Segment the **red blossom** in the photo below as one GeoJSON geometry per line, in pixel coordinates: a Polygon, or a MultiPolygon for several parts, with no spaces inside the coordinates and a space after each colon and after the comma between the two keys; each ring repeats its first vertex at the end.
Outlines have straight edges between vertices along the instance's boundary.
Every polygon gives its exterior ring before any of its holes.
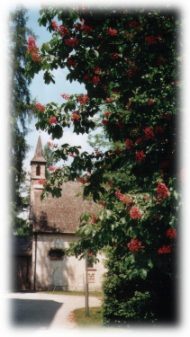
{"type": "Polygon", "coordinates": [[[61,97],[66,100],[70,99],[70,95],[66,94],[61,94],[61,97]]]}
{"type": "Polygon", "coordinates": [[[142,131],[144,131],[145,137],[147,140],[152,139],[154,139],[155,135],[154,134],[153,128],[151,127],[147,127],[142,131]]]}
{"type": "Polygon", "coordinates": [[[135,28],[139,27],[140,24],[139,21],[135,20],[132,20],[128,22],[129,29],[130,28],[135,28]]]}
{"type": "Polygon", "coordinates": [[[80,120],[80,116],[78,111],[74,111],[72,114],[71,119],[73,121],[79,121],[80,120]]]}
{"type": "Polygon", "coordinates": [[[89,98],[88,95],[81,95],[77,97],[77,101],[82,105],[87,104],[89,102],[89,98]]]}
{"type": "Polygon", "coordinates": [[[79,177],[78,180],[80,183],[85,184],[89,181],[84,177],[79,177]]]}
{"type": "Polygon", "coordinates": [[[69,32],[68,28],[63,25],[60,25],[60,27],[59,25],[57,29],[59,33],[63,36],[70,34],[69,33],[69,32]]]}
{"type": "Polygon", "coordinates": [[[93,72],[97,75],[101,74],[102,71],[100,67],[95,67],[93,70],[93,72]]]}
{"type": "Polygon", "coordinates": [[[115,60],[119,59],[121,56],[119,53],[112,53],[111,56],[112,59],[115,60]]]}
{"type": "Polygon", "coordinates": [[[67,60],[67,64],[70,66],[75,67],[77,63],[76,61],[73,57],[69,57],[67,60]]]}
{"type": "Polygon", "coordinates": [[[117,124],[117,126],[121,129],[125,127],[123,126],[125,126],[123,122],[119,121],[117,124]]]}
{"type": "Polygon", "coordinates": [[[164,132],[164,127],[158,125],[156,126],[155,127],[155,133],[158,134],[163,134],[164,132]]]}
{"type": "Polygon", "coordinates": [[[161,247],[160,247],[157,252],[159,252],[157,253],[161,255],[164,254],[170,254],[172,251],[172,247],[169,245],[165,245],[161,247]]]}
{"type": "Polygon", "coordinates": [[[141,151],[136,151],[135,155],[136,161],[140,161],[139,162],[143,160],[145,158],[145,154],[143,150],[141,151]]]}
{"type": "Polygon", "coordinates": [[[131,196],[123,194],[119,191],[117,191],[116,190],[115,195],[117,198],[119,200],[125,204],[127,205],[131,205],[133,202],[133,200],[131,196]]]}
{"type": "Polygon", "coordinates": [[[89,81],[90,79],[89,75],[87,74],[86,73],[83,77],[84,82],[85,81],[89,81]]]}
{"type": "Polygon", "coordinates": [[[167,229],[166,233],[166,237],[168,237],[170,239],[175,239],[177,235],[176,229],[172,228],[168,228],[170,229],[167,229]]]}
{"type": "Polygon", "coordinates": [[[51,23],[51,26],[53,30],[57,31],[59,26],[58,26],[57,22],[53,20],[51,23]]]}
{"type": "Polygon", "coordinates": [[[138,145],[142,143],[143,142],[143,138],[142,137],[138,137],[135,142],[136,145],[138,145]]]}
{"type": "Polygon", "coordinates": [[[45,110],[45,106],[40,103],[37,102],[35,105],[35,108],[40,112],[44,112],[45,110]]]}
{"type": "Polygon", "coordinates": [[[34,62],[40,62],[41,61],[41,57],[39,53],[37,52],[33,52],[29,55],[31,55],[31,57],[34,62]]]}
{"type": "Polygon", "coordinates": [[[131,150],[132,149],[134,145],[132,141],[132,140],[127,138],[125,141],[125,146],[127,150],[131,150]]]}
{"type": "Polygon", "coordinates": [[[106,119],[103,119],[102,122],[103,125],[108,125],[109,123],[110,122],[106,119]]]}
{"type": "Polygon", "coordinates": [[[66,45],[73,48],[77,46],[79,42],[80,41],[76,38],[68,38],[70,39],[65,39],[64,41],[65,45],[66,45]]]}
{"type": "Polygon", "coordinates": [[[41,57],[40,56],[38,47],[36,46],[36,42],[34,37],[33,36],[29,36],[28,40],[28,44],[27,51],[30,55],[31,57],[34,62],[39,62],[41,61],[41,57]]]}
{"type": "Polygon", "coordinates": [[[142,213],[138,207],[137,206],[133,206],[130,210],[129,212],[130,218],[136,220],[136,219],[140,219],[142,217],[142,213]]]}
{"type": "Polygon", "coordinates": [[[159,182],[157,185],[156,191],[158,199],[161,200],[165,199],[170,196],[170,193],[168,188],[165,183],[163,183],[159,182]]]}
{"type": "Polygon", "coordinates": [[[157,43],[159,39],[159,37],[152,35],[147,36],[145,37],[145,41],[147,45],[152,45],[157,43]]]}
{"type": "Polygon", "coordinates": [[[135,66],[130,67],[127,71],[128,72],[126,72],[128,77],[131,78],[137,73],[137,67],[135,66]]]}
{"type": "Polygon", "coordinates": [[[29,53],[34,50],[37,49],[36,42],[35,38],[33,36],[29,36],[28,39],[28,46],[27,50],[29,53]]]}
{"type": "Polygon", "coordinates": [[[109,97],[105,99],[106,103],[112,103],[114,100],[114,98],[109,97]]]}
{"type": "Polygon", "coordinates": [[[57,117],[55,116],[51,116],[48,121],[48,122],[50,125],[57,124],[57,117]]]}
{"type": "Polygon", "coordinates": [[[137,252],[145,247],[143,246],[141,241],[135,238],[136,239],[131,239],[131,240],[127,245],[128,249],[132,252],[137,252]]]}
{"type": "Polygon", "coordinates": [[[150,97],[147,101],[147,105],[150,106],[154,105],[155,103],[155,99],[151,98],[150,97]]]}
{"type": "Polygon", "coordinates": [[[93,27],[85,24],[83,24],[82,26],[81,24],[80,30],[86,33],[91,33],[93,31],[93,27]]]}
{"type": "Polygon", "coordinates": [[[101,81],[100,77],[96,75],[94,77],[93,75],[92,82],[95,86],[96,85],[101,81]]]}
{"type": "Polygon", "coordinates": [[[111,114],[111,112],[107,111],[103,113],[104,116],[108,118],[111,114]]]}
{"type": "Polygon", "coordinates": [[[49,166],[48,169],[48,171],[53,172],[57,170],[58,168],[55,166],[49,166]]]}
{"type": "Polygon", "coordinates": [[[114,37],[118,35],[118,30],[117,30],[113,28],[109,27],[107,30],[107,34],[110,36],[114,37]]]}

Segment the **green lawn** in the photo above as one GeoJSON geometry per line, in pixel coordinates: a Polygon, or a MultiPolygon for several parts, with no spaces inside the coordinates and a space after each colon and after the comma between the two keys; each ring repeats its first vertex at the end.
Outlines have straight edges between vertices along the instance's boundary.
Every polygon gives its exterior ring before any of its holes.
{"type": "MultiPolygon", "coordinates": [[[[57,290],[53,291],[53,290],[51,291],[47,291],[48,294],[64,295],[81,296],[85,296],[85,292],[81,291],[67,291],[57,290]]],[[[90,297],[91,296],[95,296],[99,298],[102,298],[103,297],[103,293],[99,291],[93,291],[89,292],[90,297]]]]}
{"type": "Polygon", "coordinates": [[[73,313],[73,318],[79,327],[90,327],[88,326],[95,327],[101,327],[102,325],[102,311],[101,307],[94,307],[90,308],[90,315],[88,316],[85,315],[85,309],[83,308],[74,310],[73,313]]]}

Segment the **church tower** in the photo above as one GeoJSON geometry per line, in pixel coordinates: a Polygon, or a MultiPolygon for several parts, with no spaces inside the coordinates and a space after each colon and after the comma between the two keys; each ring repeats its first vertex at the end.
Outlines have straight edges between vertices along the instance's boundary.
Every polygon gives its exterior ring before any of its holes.
{"type": "MultiPolygon", "coordinates": [[[[31,161],[31,184],[34,185],[38,184],[38,183],[42,178],[42,180],[46,178],[45,175],[46,160],[45,159],[43,155],[41,137],[39,136],[35,152],[35,154],[32,160],[31,161]]],[[[43,186],[42,184],[41,186],[43,186]]]]}

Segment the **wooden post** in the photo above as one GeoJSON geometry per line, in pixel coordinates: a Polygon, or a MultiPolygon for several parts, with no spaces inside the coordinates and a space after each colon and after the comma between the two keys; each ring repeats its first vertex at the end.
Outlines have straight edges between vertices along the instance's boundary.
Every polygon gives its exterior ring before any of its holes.
{"type": "Polygon", "coordinates": [[[88,257],[86,254],[85,261],[85,314],[86,316],[90,316],[89,307],[89,293],[88,278],[88,260],[87,262],[88,257]]]}

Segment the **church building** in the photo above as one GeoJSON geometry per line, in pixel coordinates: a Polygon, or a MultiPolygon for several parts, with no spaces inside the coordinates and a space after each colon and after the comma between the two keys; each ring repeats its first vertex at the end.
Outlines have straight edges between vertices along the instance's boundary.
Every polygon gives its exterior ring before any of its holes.
{"type": "MultiPolygon", "coordinates": [[[[41,195],[43,190],[43,186],[40,182],[46,178],[45,173],[46,161],[43,155],[41,139],[39,136],[34,157],[31,161],[31,176],[30,199],[30,220],[32,228],[31,268],[30,269],[30,282],[32,290],[47,290],[58,289],[78,291],[83,291],[85,287],[86,277],[86,263],[84,259],[80,260],[73,256],[65,256],[65,249],[68,248],[70,243],[77,239],[76,232],[80,222],[80,217],[83,212],[97,213],[97,206],[93,201],[83,200],[83,186],[80,182],[70,181],[62,184],[62,193],[61,197],[57,198],[50,195],[41,201],[41,195]]],[[[99,262],[93,265],[87,265],[89,288],[91,290],[100,290],[102,285],[103,276],[105,272],[104,263],[104,255],[98,255],[99,262]]]]}

